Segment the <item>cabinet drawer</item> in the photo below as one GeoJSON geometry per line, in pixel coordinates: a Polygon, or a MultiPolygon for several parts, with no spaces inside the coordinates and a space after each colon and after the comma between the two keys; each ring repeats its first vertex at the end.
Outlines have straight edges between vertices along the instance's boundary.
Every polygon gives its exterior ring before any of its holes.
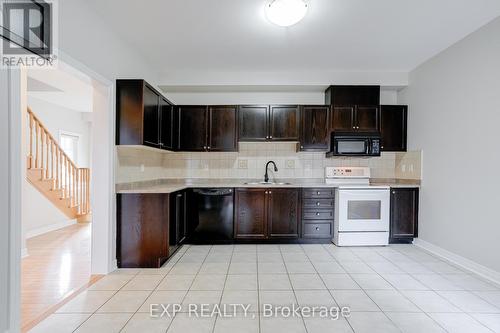
{"type": "Polygon", "coordinates": [[[320,188],[316,189],[303,189],[303,197],[306,198],[332,198],[334,195],[334,189],[332,188],[320,188]]]}
{"type": "MultiPolygon", "coordinates": [[[[331,223],[306,223],[304,224],[304,228],[303,237],[306,238],[326,238],[331,237],[332,225],[331,223]]],[[[327,221],[322,221],[325,222],[329,222],[327,221]]]]}
{"type": "Polygon", "coordinates": [[[303,202],[303,206],[305,209],[310,208],[333,208],[334,206],[334,200],[332,199],[314,199],[310,198],[312,199],[304,199],[303,202]]]}
{"type": "Polygon", "coordinates": [[[312,209],[308,209],[303,211],[303,219],[316,220],[329,220],[333,219],[333,210],[320,210],[318,209],[314,210],[312,209]]]}

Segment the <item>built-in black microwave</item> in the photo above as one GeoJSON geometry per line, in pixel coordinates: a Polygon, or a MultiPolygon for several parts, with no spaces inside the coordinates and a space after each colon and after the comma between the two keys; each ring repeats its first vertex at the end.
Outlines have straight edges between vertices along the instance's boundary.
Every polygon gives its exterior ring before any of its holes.
{"type": "Polygon", "coordinates": [[[338,156],[380,156],[380,133],[376,132],[369,133],[353,132],[331,132],[331,140],[330,151],[327,155],[327,157],[338,156]]]}

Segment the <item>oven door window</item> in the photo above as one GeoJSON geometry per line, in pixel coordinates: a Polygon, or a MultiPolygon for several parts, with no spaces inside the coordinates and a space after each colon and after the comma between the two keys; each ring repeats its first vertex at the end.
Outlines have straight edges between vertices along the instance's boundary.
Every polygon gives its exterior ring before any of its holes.
{"type": "Polygon", "coordinates": [[[380,200],[348,200],[347,215],[348,220],[364,220],[379,221],[381,218],[381,209],[382,205],[380,200]]]}
{"type": "Polygon", "coordinates": [[[366,141],[346,140],[339,140],[337,144],[337,149],[339,154],[363,154],[367,152],[367,148],[366,141]]]}

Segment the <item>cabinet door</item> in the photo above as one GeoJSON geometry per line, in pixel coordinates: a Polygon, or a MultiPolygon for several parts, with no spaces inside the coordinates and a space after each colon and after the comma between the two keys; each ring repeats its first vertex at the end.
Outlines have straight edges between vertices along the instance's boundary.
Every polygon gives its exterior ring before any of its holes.
{"type": "Polygon", "coordinates": [[[262,239],[266,238],[267,232],[267,190],[263,189],[238,189],[236,192],[235,207],[236,210],[235,217],[236,215],[234,236],[238,239],[262,239]]]}
{"type": "Polygon", "coordinates": [[[173,140],[174,130],[173,126],[174,122],[174,117],[173,107],[163,96],[160,100],[161,120],[160,133],[161,139],[160,143],[162,148],[171,150],[173,147],[173,140]]]}
{"type": "Polygon", "coordinates": [[[355,106],[333,106],[332,109],[333,114],[332,121],[332,131],[354,131],[354,114],[355,106]]]}
{"type": "Polygon", "coordinates": [[[179,150],[184,151],[205,151],[207,146],[207,129],[208,119],[206,106],[178,106],[179,128],[179,150]]]}
{"type": "Polygon", "coordinates": [[[269,139],[277,141],[299,141],[299,107],[296,105],[292,106],[280,105],[270,106],[269,139]]]}
{"type": "Polygon", "coordinates": [[[418,236],[418,212],[419,192],[419,188],[391,188],[391,206],[390,217],[391,223],[390,234],[391,242],[407,242],[413,240],[413,238],[418,236]]]}
{"type": "Polygon", "coordinates": [[[209,106],[209,129],[208,150],[213,151],[237,151],[237,106],[209,106]]]}
{"type": "Polygon", "coordinates": [[[405,105],[383,105],[381,108],[381,151],[407,151],[407,113],[408,107],[405,105]]]}
{"type": "Polygon", "coordinates": [[[357,105],[356,108],[356,118],[355,122],[357,131],[370,132],[375,132],[379,130],[379,118],[380,120],[379,106],[365,106],[357,105]]]}
{"type": "Polygon", "coordinates": [[[143,141],[145,145],[156,147],[160,147],[160,135],[159,137],[160,119],[159,95],[147,85],[145,83],[144,88],[144,92],[143,101],[144,105],[143,128],[143,141]]]}
{"type": "Polygon", "coordinates": [[[268,134],[269,106],[240,106],[238,115],[239,119],[239,141],[264,141],[268,139],[269,133],[268,134]]]}
{"type": "Polygon", "coordinates": [[[175,193],[175,198],[176,220],[176,240],[178,245],[182,245],[186,238],[187,234],[187,220],[186,201],[186,197],[185,192],[175,193]]]}
{"type": "Polygon", "coordinates": [[[303,106],[301,110],[301,120],[300,143],[300,147],[302,151],[328,151],[329,135],[329,106],[303,106]]]}
{"type": "Polygon", "coordinates": [[[299,216],[299,189],[278,189],[274,188],[267,191],[268,201],[268,223],[269,237],[274,238],[298,238],[299,234],[298,228],[299,216]]]}
{"type": "Polygon", "coordinates": [[[167,260],[168,252],[168,230],[169,198],[169,194],[117,194],[117,259],[119,268],[159,268],[167,260]]]}

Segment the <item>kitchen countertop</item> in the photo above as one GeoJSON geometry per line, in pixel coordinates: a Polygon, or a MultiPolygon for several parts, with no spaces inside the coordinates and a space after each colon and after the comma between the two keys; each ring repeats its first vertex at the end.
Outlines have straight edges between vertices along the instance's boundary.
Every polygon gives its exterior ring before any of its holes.
{"type": "MultiPolygon", "coordinates": [[[[276,179],[275,182],[282,182],[287,184],[244,184],[262,181],[253,179],[248,180],[244,179],[162,179],[126,183],[115,184],[116,193],[170,193],[189,188],[282,188],[320,188],[337,187],[337,185],[327,184],[323,178],[315,179],[276,179]]],[[[416,180],[384,179],[371,179],[370,186],[408,187],[420,187],[420,181],[416,180]]]]}

